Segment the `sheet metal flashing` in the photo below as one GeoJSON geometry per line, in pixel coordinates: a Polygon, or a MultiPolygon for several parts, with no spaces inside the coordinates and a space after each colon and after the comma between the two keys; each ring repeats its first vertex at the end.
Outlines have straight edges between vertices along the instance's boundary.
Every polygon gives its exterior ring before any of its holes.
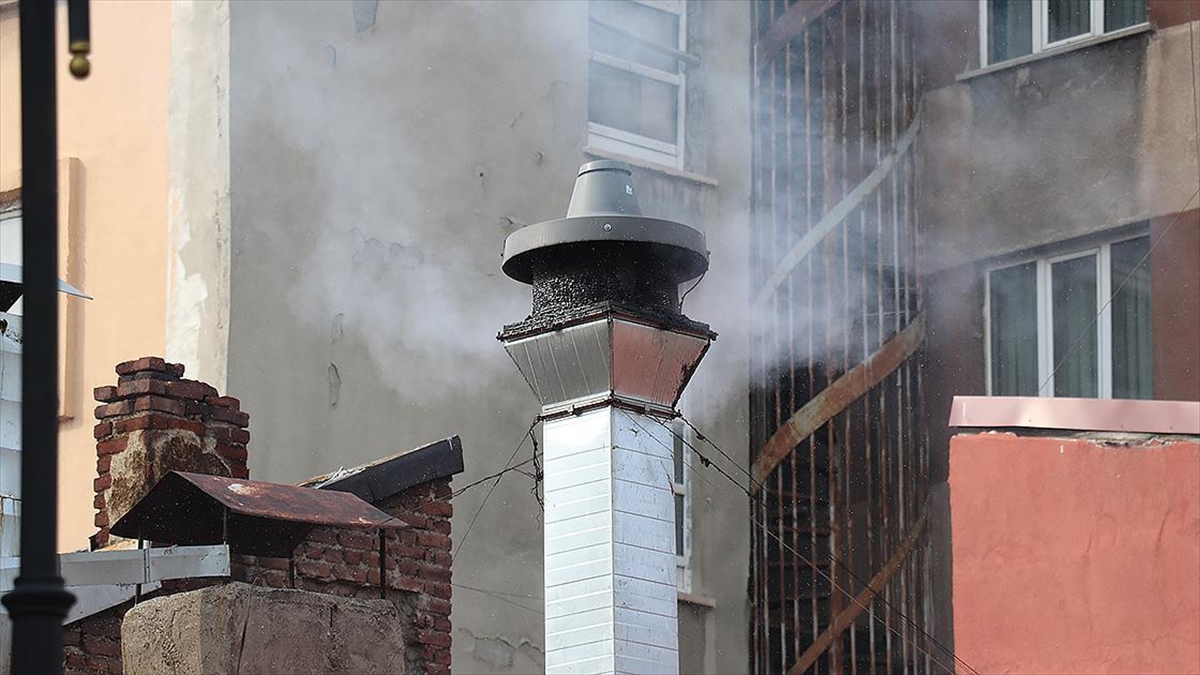
{"type": "Polygon", "coordinates": [[[955,396],[951,407],[949,426],[961,428],[1019,428],[1191,435],[1200,435],[1200,402],[1042,397],[1003,397],[955,396]]]}
{"type": "Polygon", "coordinates": [[[349,493],[317,490],[311,488],[172,471],[165,476],[139,502],[112,527],[112,533],[119,536],[180,545],[229,544],[232,552],[277,557],[289,557],[296,544],[315,526],[390,529],[405,528],[405,524],[349,493]]]}
{"type": "Polygon", "coordinates": [[[375,504],[417,485],[441,478],[449,477],[461,473],[464,469],[462,445],[460,437],[456,435],[415,449],[407,451],[347,470],[312,478],[299,484],[304,487],[349,493],[368,503],[375,504]]]}

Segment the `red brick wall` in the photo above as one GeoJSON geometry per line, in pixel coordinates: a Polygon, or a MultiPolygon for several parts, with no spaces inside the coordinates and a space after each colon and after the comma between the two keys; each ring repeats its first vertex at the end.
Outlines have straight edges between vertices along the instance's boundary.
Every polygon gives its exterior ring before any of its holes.
{"type": "MultiPolygon", "coordinates": [[[[433,675],[449,675],[452,639],[450,619],[452,588],[450,522],[453,511],[449,479],[442,478],[421,485],[374,505],[410,527],[385,532],[385,575],[388,597],[414,616],[417,631],[406,638],[408,660],[415,670],[433,675]]],[[[317,528],[295,550],[293,572],[285,559],[238,556],[233,578],[246,582],[284,588],[294,585],[296,589],[360,598],[380,598],[379,539],[375,530],[317,528]]]]}
{"type": "Polygon", "coordinates": [[[167,363],[158,357],[145,357],[117,365],[118,381],[116,385],[95,388],[95,399],[103,404],[96,408],[97,476],[94,482],[97,534],[93,536],[94,547],[104,546],[109,541],[109,528],[167,472],[176,470],[248,479],[247,452],[249,415],[240,411],[238,399],[219,395],[214,388],[204,382],[182,379],[184,365],[167,363]]]}
{"type": "MultiPolygon", "coordinates": [[[[96,525],[100,530],[92,541],[98,547],[109,541],[108,529],[168,471],[175,470],[247,478],[248,415],[240,411],[237,399],[223,396],[204,382],[182,379],[184,367],[152,356],[117,365],[118,384],[95,389],[97,446],[96,525]]],[[[385,532],[385,584],[389,598],[413,619],[414,628],[404,646],[409,671],[441,675],[450,674],[451,624],[451,491],[448,477],[415,486],[376,505],[408,527],[385,532]]],[[[376,598],[380,596],[379,537],[376,530],[317,528],[296,548],[292,564],[286,559],[234,556],[232,573],[234,580],[351,597],[376,598]]],[[[120,623],[131,602],[70,624],[65,627],[64,670],[68,673],[121,673],[120,623]]],[[[164,582],[158,594],[170,594],[226,582],[222,579],[187,579],[164,582]]]]}
{"type": "Polygon", "coordinates": [[[126,612],[132,605],[131,601],[66,625],[64,629],[64,675],[104,674],[111,675],[121,675],[122,667],[120,633],[121,622],[126,612]]]}

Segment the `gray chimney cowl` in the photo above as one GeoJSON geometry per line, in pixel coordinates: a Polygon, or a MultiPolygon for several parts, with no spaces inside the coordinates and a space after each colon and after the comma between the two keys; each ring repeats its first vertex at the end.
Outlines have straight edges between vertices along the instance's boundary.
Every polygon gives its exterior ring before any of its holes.
{"type": "Polygon", "coordinates": [[[533,286],[533,305],[530,317],[520,325],[506,327],[505,333],[532,331],[570,321],[605,305],[671,325],[707,333],[707,326],[693,322],[680,314],[678,286],[703,274],[709,266],[704,234],[688,225],[642,215],[632,181],[630,167],[621,161],[601,160],[584,164],[579,171],[566,217],[521,228],[505,241],[502,270],[511,278],[533,286]]]}

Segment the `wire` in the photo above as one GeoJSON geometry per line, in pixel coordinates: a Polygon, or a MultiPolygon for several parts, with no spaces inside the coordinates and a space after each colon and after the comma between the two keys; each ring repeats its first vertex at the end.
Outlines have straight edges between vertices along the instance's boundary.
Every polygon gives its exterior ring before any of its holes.
{"type": "MultiPolygon", "coordinates": [[[[682,421],[691,429],[698,439],[706,443],[737,468],[745,475],[758,490],[763,490],[764,486],[758,481],[754,477],[748,470],[742,467],[739,463],[713,442],[685,417],[681,414],[678,418],[682,421]]],[[[694,449],[687,441],[681,438],[688,447],[694,449]]]]}
{"type": "Polygon", "coordinates": [[[694,290],[695,290],[702,281],[707,273],[706,269],[697,279],[692,286],[687,289],[680,298],[679,305],[680,312],[682,312],[684,303],[688,295],[694,290]]]}
{"type": "Polygon", "coordinates": [[[1039,386],[1037,390],[1039,394],[1046,386],[1071,355],[1082,343],[1096,323],[1129,280],[1133,278],[1138,269],[1147,261],[1154,250],[1163,240],[1200,193],[1200,188],[1191,195],[1181,210],[1177,211],[1173,218],[1153,242],[1147,251],[1133,267],[1081,332],[1079,336],[1058,362],[1043,382],[1039,386]]]}
{"type": "Polygon", "coordinates": [[[516,594],[510,594],[487,590],[463,584],[455,583],[451,583],[453,587],[476,592],[510,604],[535,614],[542,615],[545,613],[541,610],[536,609],[503,596],[523,597],[533,599],[537,599],[530,596],[520,596],[516,594]]]}
{"type": "MultiPolygon", "coordinates": [[[[782,547],[827,580],[836,589],[865,611],[874,616],[868,607],[857,601],[854,595],[841,587],[815,564],[790,546],[752,514],[750,518],[755,526],[770,536],[782,547]]],[[[961,659],[949,648],[936,639],[880,594],[876,593],[871,600],[878,599],[888,608],[929,641],[949,655],[960,665],[970,672],[978,675],[978,671],[961,659]]],[[[715,469],[743,492],[753,502],[759,502],[748,489],[702,454],[699,450],[663,422],[658,422],[691,449],[700,459],[702,464],[715,469]]],[[[869,584],[865,582],[844,563],[831,553],[830,559],[864,587],[869,588],[869,584]]],[[[723,456],[741,469],[729,456],[689,422],[684,420],[700,437],[723,456]]],[[[914,647],[920,650],[942,669],[947,667],[938,661],[931,654],[914,643],[914,647]]],[[[891,626],[881,622],[884,627],[902,639],[905,637],[891,626]]],[[[708,481],[692,467],[697,476],[708,483],[708,481]]],[[[635,424],[641,427],[637,420],[631,417],[635,424]]]]}
{"type": "Polygon", "coordinates": [[[530,463],[533,459],[527,460],[513,467],[512,463],[527,438],[531,438],[533,429],[541,418],[535,416],[527,430],[522,434],[520,441],[507,461],[503,470],[497,473],[474,482],[453,493],[451,497],[459,495],[473,487],[489,480],[495,479],[481,503],[470,521],[461,541],[451,556],[452,562],[465,545],[476,521],[486,505],[488,500],[498,485],[504,474],[526,464],[530,463]]]}
{"type": "Polygon", "coordinates": [[[541,487],[544,476],[544,471],[538,459],[540,451],[536,437],[532,432],[532,426],[529,431],[529,437],[532,443],[533,452],[532,457],[534,468],[534,475],[532,476],[534,483],[531,492],[538,504],[540,510],[544,511],[544,500],[543,496],[539,491],[541,487]]]}

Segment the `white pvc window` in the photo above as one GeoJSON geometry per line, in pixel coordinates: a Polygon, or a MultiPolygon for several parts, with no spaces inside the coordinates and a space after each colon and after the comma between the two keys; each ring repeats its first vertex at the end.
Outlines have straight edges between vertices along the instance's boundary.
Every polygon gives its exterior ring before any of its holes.
{"type": "Polygon", "coordinates": [[[588,146],[683,169],[683,154],[686,78],[682,70],[680,56],[686,49],[686,10],[684,0],[589,0],[589,25],[588,146]]]}
{"type": "MultiPolygon", "coordinates": [[[[3,328],[0,332],[0,592],[11,588],[11,582],[18,564],[20,511],[21,389],[21,365],[20,318],[22,301],[18,300],[8,312],[0,312],[0,320],[3,328]]],[[[22,259],[21,234],[21,213],[18,202],[0,207],[0,262],[20,264],[22,259]]]]}
{"type": "Polygon", "coordinates": [[[1150,292],[1150,269],[1145,259],[1149,249],[1149,237],[1143,236],[991,269],[986,276],[985,298],[987,383],[989,396],[1055,396],[1095,398],[1151,398],[1153,394],[1150,292]]]}
{"type": "Polygon", "coordinates": [[[1147,19],[1146,0],[980,0],[981,65],[989,65],[1048,50],[1082,40],[1146,23],[1147,19]]]}
{"type": "Polygon", "coordinates": [[[689,487],[690,477],[691,451],[689,445],[694,442],[686,426],[677,420],[671,424],[674,442],[673,453],[674,464],[673,481],[675,512],[675,537],[677,561],[677,581],[680,592],[690,592],[691,580],[690,558],[691,554],[691,499],[689,487]]]}
{"type": "MultiPolygon", "coordinates": [[[[20,202],[16,202],[0,207],[0,262],[20,265],[22,261],[22,223],[20,202]]],[[[23,299],[18,299],[14,305],[7,312],[17,316],[22,315],[23,299]]]]}

